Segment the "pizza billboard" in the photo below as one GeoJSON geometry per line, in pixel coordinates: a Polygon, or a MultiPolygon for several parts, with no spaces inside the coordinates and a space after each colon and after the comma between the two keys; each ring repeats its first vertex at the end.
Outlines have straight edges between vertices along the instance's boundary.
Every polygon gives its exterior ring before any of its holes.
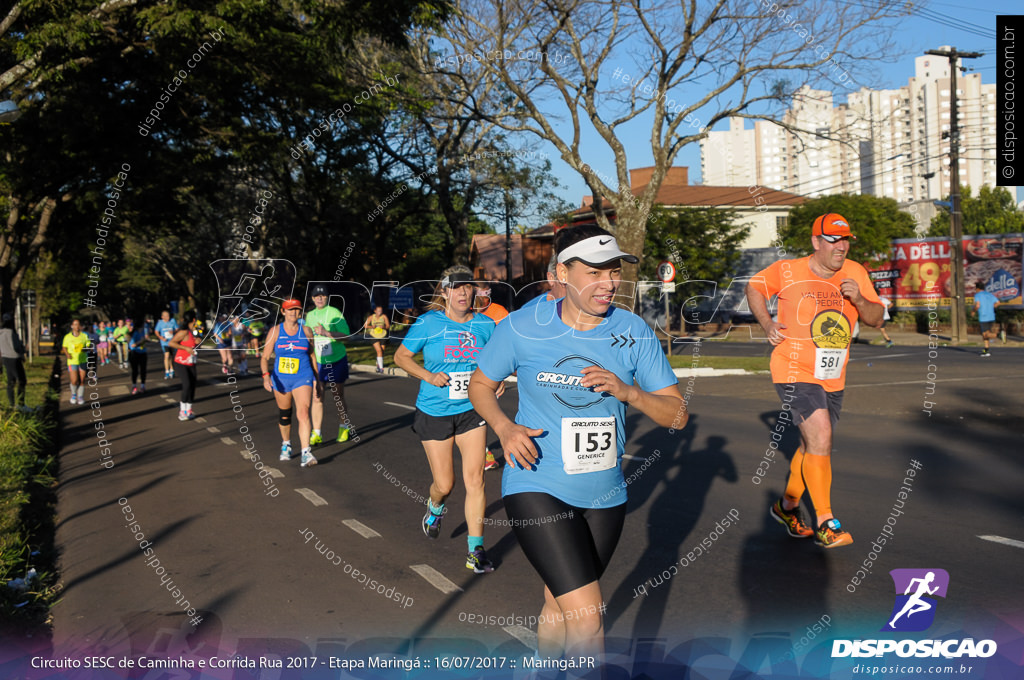
{"type": "MultiPolygon", "coordinates": [[[[895,308],[903,310],[949,308],[952,291],[951,256],[948,238],[944,237],[894,239],[890,261],[873,268],[871,275],[881,293],[893,300],[895,308]]],[[[966,301],[968,306],[973,306],[973,297],[980,283],[998,298],[1005,308],[1024,309],[1022,294],[1022,259],[1024,255],[1024,234],[1014,233],[995,235],[971,235],[963,238],[966,301]]]]}

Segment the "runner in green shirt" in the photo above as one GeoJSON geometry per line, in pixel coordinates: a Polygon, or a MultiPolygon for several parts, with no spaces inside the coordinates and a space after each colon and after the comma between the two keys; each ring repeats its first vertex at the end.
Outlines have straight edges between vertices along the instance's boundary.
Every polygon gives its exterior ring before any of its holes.
{"type": "Polygon", "coordinates": [[[81,329],[81,324],[78,319],[74,319],[71,324],[70,332],[64,336],[62,344],[63,352],[67,359],[70,381],[71,392],[70,397],[70,405],[85,405],[84,384],[86,376],[87,362],[87,354],[86,349],[92,345],[87,335],[81,329]]]}
{"type": "Polygon", "coordinates": [[[131,331],[123,319],[118,319],[116,327],[113,332],[113,339],[118,355],[119,367],[123,369],[127,369],[128,365],[127,361],[128,357],[128,338],[131,331]]]}
{"type": "Polygon", "coordinates": [[[340,424],[338,438],[339,442],[347,441],[350,434],[351,426],[344,397],[343,384],[349,376],[349,369],[346,348],[340,340],[352,334],[344,317],[338,309],[327,305],[328,295],[324,285],[316,285],[312,292],[312,298],[316,308],[306,313],[305,324],[314,334],[314,346],[319,368],[317,379],[321,384],[319,390],[315,390],[311,410],[313,431],[310,440],[310,445],[322,444],[323,440],[321,433],[324,405],[325,385],[330,390],[338,410],[340,424]]]}

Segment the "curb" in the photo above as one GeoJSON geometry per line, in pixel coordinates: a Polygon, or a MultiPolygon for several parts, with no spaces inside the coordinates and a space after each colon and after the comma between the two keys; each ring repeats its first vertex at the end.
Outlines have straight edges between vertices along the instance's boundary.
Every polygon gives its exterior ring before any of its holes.
{"type": "Polygon", "coordinates": [[[704,368],[677,368],[672,371],[678,378],[701,377],[730,376],[743,375],[759,375],[768,373],[768,371],[750,371],[743,369],[726,369],[704,368]]]}

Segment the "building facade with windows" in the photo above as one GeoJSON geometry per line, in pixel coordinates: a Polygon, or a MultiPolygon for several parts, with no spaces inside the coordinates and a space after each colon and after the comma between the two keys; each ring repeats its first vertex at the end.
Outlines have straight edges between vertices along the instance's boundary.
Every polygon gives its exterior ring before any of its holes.
{"type": "MultiPolygon", "coordinates": [[[[838,193],[865,194],[891,198],[904,205],[946,198],[950,192],[951,77],[948,59],[926,54],[915,59],[915,73],[904,87],[888,90],[861,89],[848,94],[846,103],[835,104],[831,91],[802,88],[782,120],[800,133],[768,121],[757,121],[751,130],[744,129],[743,119],[731,119],[728,131],[712,131],[700,145],[704,184],[716,185],[735,177],[809,198],[838,193]],[[740,170],[730,167],[729,158],[743,166],[740,170]],[[754,149],[754,162],[747,162],[750,147],[754,149]]],[[[960,182],[976,191],[982,186],[996,186],[995,84],[983,84],[979,73],[958,74],[957,95],[960,132],[960,182]]]]}

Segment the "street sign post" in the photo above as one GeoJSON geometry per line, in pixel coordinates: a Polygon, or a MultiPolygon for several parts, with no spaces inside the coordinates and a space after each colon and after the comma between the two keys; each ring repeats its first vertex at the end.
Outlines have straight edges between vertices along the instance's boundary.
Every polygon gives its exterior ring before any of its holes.
{"type": "MultiPolygon", "coordinates": [[[[671,323],[670,316],[669,295],[675,291],[675,285],[674,281],[676,274],[676,269],[672,262],[668,260],[664,260],[658,264],[658,275],[662,283],[662,294],[664,298],[665,310],[665,329],[667,333],[670,329],[671,323]]],[[[667,340],[667,349],[666,354],[671,357],[671,335],[667,340]]]]}

